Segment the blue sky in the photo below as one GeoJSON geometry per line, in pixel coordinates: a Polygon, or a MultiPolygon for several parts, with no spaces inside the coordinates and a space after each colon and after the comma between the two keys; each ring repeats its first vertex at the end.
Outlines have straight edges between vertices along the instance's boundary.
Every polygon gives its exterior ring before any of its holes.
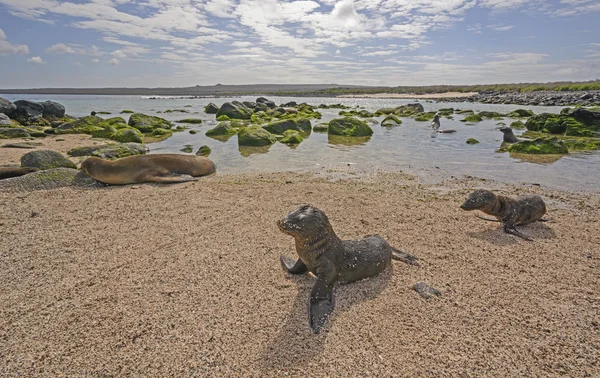
{"type": "Polygon", "coordinates": [[[600,78],[600,3],[596,0],[323,0],[282,1],[272,0],[90,0],[86,1],[36,0],[0,0],[0,88],[55,87],[142,87],[269,83],[323,83],[381,85],[473,84],[592,80],[600,78]]]}

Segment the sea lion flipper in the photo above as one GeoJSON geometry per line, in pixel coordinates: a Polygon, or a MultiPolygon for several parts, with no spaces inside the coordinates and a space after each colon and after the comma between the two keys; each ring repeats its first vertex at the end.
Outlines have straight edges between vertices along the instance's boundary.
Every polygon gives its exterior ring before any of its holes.
{"type": "Polygon", "coordinates": [[[282,266],[288,273],[293,274],[301,274],[305,273],[309,270],[301,259],[295,261],[291,258],[281,255],[280,260],[282,266]]]}
{"type": "Polygon", "coordinates": [[[403,262],[410,265],[419,265],[418,260],[419,259],[415,256],[405,252],[392,247],[392,258],[403,262]]]}
{"type": "Polygon", "coordinates": [[[507,226],[505,224],[504,228],[504,232],[517,236],[525,240],[529,241],[533,241],[534,240],[524,235],[517,230],[513,227],[507,226]]]}
{"type": "Polygon", "coordinates": [[[329,316],[333,312],[335,300],[334,297],[334,287],[333,283],[329,283],[326,279],[318,278],[310,293],[308,307],[309,325],[314,333],[319,333],[320,330],[326,322],[329,316]]]}
{"type": "Polygon", "coordinates": [[[194,177],[190,175],[182,174],[172,174],[165,176],[153,175],[149,175],[145,177],[145,181],[161,183],[178,183],[190,181],[196,181],[200,179],[200,177],[194,177]]]}
{"type": "Polygon", "coordinates": [[[500,220],[496,219],[487,218],[477,215],[475,216],[477,217],[484,220],[489,221],[496,222],[500,222],[500,220]]]}

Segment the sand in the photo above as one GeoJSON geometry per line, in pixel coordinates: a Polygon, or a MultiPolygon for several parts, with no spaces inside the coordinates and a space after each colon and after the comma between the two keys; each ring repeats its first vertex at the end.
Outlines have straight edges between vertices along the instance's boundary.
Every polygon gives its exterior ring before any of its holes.
{"type": "Polygon", "coordinates": [[[443,93],[420,94],[388,93],[364,94],[359,94],[351,95],[351,94],[339,96],[337,97],[354,98],[371,98],[394,99],[437,99],[450,98],[469,97],[478,94],[478,92],[445,92],[443,93]]]}
{"type": "Polygon", "coordinates": [[[600,376],[600,218],[600,194],[565,193],[532,186],[519,187],[471,178],[457,178],[434,185],[421,184],[417,178],[399,173],[372,174],[339,180],[335,174],[274,173],[243,175],[215,175],[190,183],[170,185],[145,184],[92,190],[66,188],[28,193],[0,193],[0,376],[88,376],[205,377],[448,376],[600,376]],[[419,268],[394,261],[392,271],[370,280],[337,287],[335,313],[320,334],[313,334],[308,327],[306,302],[314,277],[284,274],[277,258],[282,254],[296,257],[293,239],[279,231],[275,222],[301,203],[310,203],[325,211],[339,236],[351,240],[378,233],[393,245],[421,257],[419,268]],[[520,228],[536,241],[527,242],[503,233],[497,223],[486,222],[458,208],[470,190],[483,187],[508,195],[535,193],[547,200],[549,221],[520,228]],[[425,301],[411,288],[418,282],[425,282],[442,291],[441,297],[425,301]]]}

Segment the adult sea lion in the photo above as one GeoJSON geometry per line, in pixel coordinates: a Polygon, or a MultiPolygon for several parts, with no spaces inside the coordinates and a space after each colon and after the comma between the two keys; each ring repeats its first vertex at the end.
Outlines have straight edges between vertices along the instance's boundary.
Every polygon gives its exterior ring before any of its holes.
{"type": "Polygon", "coordinates": [[[515,135],[510,127],[503,127],[499,129],[499,130],[503,132],[503,141],[507,143],[516,143],[519,141],[515,135]]]}
{"type": "Polygon", "coordinates": [[[30,167],[0,167],[0,180],[9,178],[22,176],[32,172],[35,172],[39,170],[38,168],[30,167]]]}
{"type": "Polygon", "coordinates": [[[302,274],[309,271],[318,277],[311,291],[308,303],[309,324],[314,333],[318,333],[324,324],[334,308],[334,286],[336,282],[349,283],[378,275],[386,269],[391,263],[392,258],[397,259],[409,264],[417,264],[417,258],[407,253],[395,249],[384,239],[379,235],[369,236],[357,241],[341,240],[335,233],[326,215],[320,210],[310,205],[303,205],[298,208],[276,223],[282,232],[294,237],[297,252],[299,257],[297,261],[285,256],[280,256],[280,262],[286,271],[293,274],[302,274]]]}
{"type": "Polygon", "coordinates": [[[197,177],[211,174],[216,171],[216,166],[211,160],[205,157],[176,154],[154,154],[152,155],[135,155],[112,161],[94,157],[90,157],[83,161],[80,168],[82,172],[91,177],[106,184],[119,185],[148,182],[173,183],[197,180],[197,177]]]}
{"type": "Polygon", "coordinates": [[[516,199],[500,195],[496,195],[490,191],[486,190],[477,190],[470,194],[466,201],[460,206],[464,211],[479,210],[498,219],[496,220],[478,217],[487,220],[502,222],[503,224],[504,232],[515,235],[529,241],[533,241],[515,229],[515,226],[519,226],[529,224],[538,221],[547,221],[541,217],[546,213],[546,207],[544,202],[540,196],[536,195],[528,195],[522,196],[516,199]]]}
{"type": "Polygon", "coordinates": [[[438,130],[440,127],[440,118],[439,114],[435,114],[434,118],[431,123],[431,128],[435,130],[438,130]]]}

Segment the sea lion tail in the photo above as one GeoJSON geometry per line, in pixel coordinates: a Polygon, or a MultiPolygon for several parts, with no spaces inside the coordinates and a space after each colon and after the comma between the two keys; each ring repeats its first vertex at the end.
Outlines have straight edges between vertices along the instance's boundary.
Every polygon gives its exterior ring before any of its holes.
{"type": "Polygon", "coordinates": [[[418,261],[419,259],[415,256],[392,247],[392,258],[396,260],[399,260],[407,264],[412,265],[419,265],[418,261]]]}

